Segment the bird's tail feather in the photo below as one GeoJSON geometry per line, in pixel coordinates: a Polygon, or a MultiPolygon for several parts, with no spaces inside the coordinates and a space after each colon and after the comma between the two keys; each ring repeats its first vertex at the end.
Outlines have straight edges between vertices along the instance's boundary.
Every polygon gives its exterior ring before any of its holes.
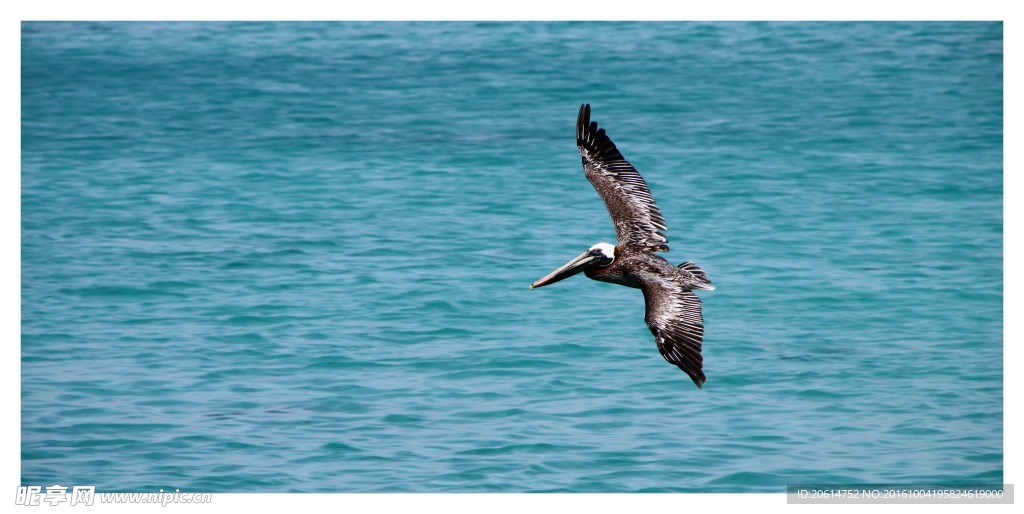
{"type": "Polygon", "coordinates": [[[687,261],[677,266],[681,269],[690,272],[698,281],[698,283],[694,289],[714,290],[715,288],[711,283],[705,271],[692,262],[687,261]]]}

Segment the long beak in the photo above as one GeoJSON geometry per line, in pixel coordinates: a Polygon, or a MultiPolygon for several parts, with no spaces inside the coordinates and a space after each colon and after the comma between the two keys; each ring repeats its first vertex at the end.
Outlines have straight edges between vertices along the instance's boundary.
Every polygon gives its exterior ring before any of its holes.
{"type": "Polygon", "coordinates": [[[582,271],[588,267],[596,258],[585,252],[584,253],[537,281],[530,285],[530,289],[538,288],[547,285],[563,280],[582,271]]]}

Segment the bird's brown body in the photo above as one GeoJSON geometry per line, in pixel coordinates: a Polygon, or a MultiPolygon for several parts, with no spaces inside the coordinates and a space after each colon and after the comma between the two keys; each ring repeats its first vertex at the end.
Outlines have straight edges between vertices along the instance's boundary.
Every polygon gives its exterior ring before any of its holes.
{"type": "Polygon", "coordinates": [[[651,252],[639,251],[634,250],[629,247],[621,248],[617,246],[615,250],[616,256],[612,264],[602,268],[591,268],[584,270],[586,276],[594,280],[622,285],[634,288],[642,288],[642,284],[654,281],[668,280],[676,283],[684,289],[705,289],[709,283],[688,270],[673,265],[663,258],[651,252]]]}

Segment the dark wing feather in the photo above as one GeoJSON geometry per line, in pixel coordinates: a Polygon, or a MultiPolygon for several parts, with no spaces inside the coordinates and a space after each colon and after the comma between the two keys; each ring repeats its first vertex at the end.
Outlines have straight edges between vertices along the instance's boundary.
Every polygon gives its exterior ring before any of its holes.
{"type": "Polygon", "coordinates": [[[706,379],[702,370],[703,360],[701,353],[704,328],[700,300],[692,291],[685,289],[668,280],[652,280],[643,282],[641,286],[646,302],[646,313],[645,320],[654,336],[661,354],[669,362],[679,367],[701,388],[706,379]]]}
{"type": "Polygon", "coordinates": [[[590,104],[585,104],[580,108],[577,124],[577,143],[586,175],[606,204],[616,230],[617,244],[647,248],[651,251],[668,251],[667,237],[662,233],[667,227],[645,181],[633,166],[625,160],[603,128],[599,129],[597,123],[590,121],[590,104]]]}

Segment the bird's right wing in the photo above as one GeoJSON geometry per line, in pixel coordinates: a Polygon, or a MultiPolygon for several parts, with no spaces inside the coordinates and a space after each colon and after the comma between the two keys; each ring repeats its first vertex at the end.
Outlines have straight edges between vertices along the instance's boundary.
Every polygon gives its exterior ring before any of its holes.
{"type": "Polygon", "coordinates": [[[650,251],[668,251],[667,237],[662,233],[667,227],[646,183],[639,173],[621,154],[602,128],[590,120],[590,104],[583,104],[579,111],[577,125],[577,143],[586,176],[601,196],[610,214],[615,227],[618,244],[644,248],[650,251]]]}
{"type": "Polygon", "coordinates": [[[661,280],[646,280],[641,285],[646,304],[646,313],[645,320],[655,338],[659,351],[667,361],[677,366],[687,374],[700,389],[707,380],[702,370],[703,360],[701,353],[703,336],[704,331],[700,299],[690,289],[684,289],[671,280],[661,280]]]}

